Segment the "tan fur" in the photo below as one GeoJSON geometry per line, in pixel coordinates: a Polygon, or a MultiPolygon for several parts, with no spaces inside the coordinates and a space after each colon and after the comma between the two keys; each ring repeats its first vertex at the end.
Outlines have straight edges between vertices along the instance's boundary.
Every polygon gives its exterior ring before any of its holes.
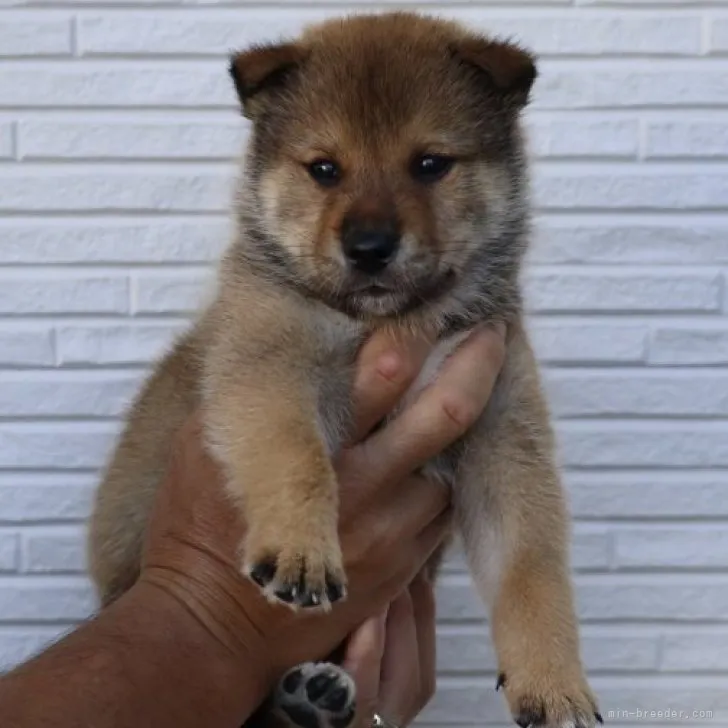
{"type": "Polygon", "coordinates": [[[515,46],[476,36],[454,24],[403,13],[331,21],[307,30],[297,41],[255,48],[235,56],[230,68],[246,114],[255,124],[235,207],[236,233],[220,267],[217,297],[161,362],[131,409],[126,428],[99,488],[90,534],[91,571],[103,602],[108,604],[131,586],[137,576],[143,530],[174,434],[190,411],[202,405],[209,448],[226,470],[229,492],[248,523],[242,571],[259,578],[270,599],[283,595],[327,608],[346,584],[337,534],[337,485],[330,461],[350,428],[349,396],[355,353],[367,335],[377,327],[423,331],[443,341],[408,397],[417,396],[467,330],[482,322],[500,320],[509,323],[508,355],[487,410],[462,440],[426,467],[425,473],[453,484],[458,520],[475,581],[492,614],[491,625],[506,697],[516,719],[561,728],[594,727],[597,707],[582,672],[568,561],[568,515],[555,463],[551,429],[534,358],[521,320],[518,276],[528,237],[527,177],[519,118],[536,71],[530,56],[515,46]],[[387,291],[374,296],[347,266],[341,243],[348,221],[374,226],[395,225],[400,234],[398,255],[376,281],[387,291]],[[423,183],[412,170],[423,153],[456,157],[453,168],[435,182],[423,183]],[[320,158],[335,159],[341,174],[334,185],[314,183],[306,167],[320,158]]]}

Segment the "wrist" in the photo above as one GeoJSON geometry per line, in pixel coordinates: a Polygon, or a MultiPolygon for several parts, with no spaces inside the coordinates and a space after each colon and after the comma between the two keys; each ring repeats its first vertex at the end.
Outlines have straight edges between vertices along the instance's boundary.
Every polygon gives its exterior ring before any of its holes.
{"type": "Polygon", "coordinates": [[[195,597],[182,580],[175,580],[152,570],[142,578],[118,604],[125,614],[121,619],[122,629],[127,633],[140,632],[148,646],[167,655],[171,673],[167,677],[182,690],[193,690],[209,705],[215,705],[221,714],[247,718],[270,693],[274,682],[269,670],[260,658],[261,651],[251,645],[253,641],[238,635],[234,638],[230,635],[217,614],[206,606],[204,598],[195,597]]]}
{"type": "Polygon", "coordinates": [[[223,650],[240,659],[258,659],[260,672],[266,674],[271,671],[266,659],[267,652],[266,636],[256,625],[256,620],[251,618],[251,612],[255,612],[261,597],[254,586],[241,577],[232,565],[213,551],[202,550],[177,542],[162,550],[158,547],[146,556],[139,583],[152,585],[179,604],[218,645],[223,650]]]}

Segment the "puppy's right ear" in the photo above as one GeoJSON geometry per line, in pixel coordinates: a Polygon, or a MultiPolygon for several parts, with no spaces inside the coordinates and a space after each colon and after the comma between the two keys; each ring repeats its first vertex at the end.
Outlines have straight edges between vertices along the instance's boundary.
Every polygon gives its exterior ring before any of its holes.
{"type": "Polygon", "coordinates": [[[280,44],[256,45],[247,50],[233,55],[230,60],[229,70],[242,106],[244,115],[248,118],[254,118],[259,99],[264,93],[283,86],[305,58],[304,50],[294,43],[280,44]]]}

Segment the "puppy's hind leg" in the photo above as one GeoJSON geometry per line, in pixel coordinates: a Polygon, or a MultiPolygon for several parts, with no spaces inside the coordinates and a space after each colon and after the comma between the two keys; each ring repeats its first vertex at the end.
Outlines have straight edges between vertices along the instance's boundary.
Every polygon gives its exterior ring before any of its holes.
{"type": "Polygon", "coordinates": [[[552,460],[551,436],[546,409],[542,402],[530,350],[521,341],[521,350],[510,354],[483,424],[456,486],[458,516],[474,578],[491,611],[491,629],[499,664],[498,688],[502,687],[515,721],[521,726],[546,726],[550,728],[592,728],[601,720],[596,701],[587,683],[581,663],[577,620],[574,609],[568,554],[568,516],[558,475],[552,460]]]}

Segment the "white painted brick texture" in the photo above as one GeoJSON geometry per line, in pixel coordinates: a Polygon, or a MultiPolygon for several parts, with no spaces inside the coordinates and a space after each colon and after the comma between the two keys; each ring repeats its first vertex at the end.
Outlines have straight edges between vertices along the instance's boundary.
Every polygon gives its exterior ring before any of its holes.
{"type": "MultiPolygon", "coordinates": [[[[444,0],[430,9],[523,41],[539,53],[541,73],[526,119],[534,165],[535,238],[524,279],[531,331],[553,413],[574,522],[572,555],[585,662],[611,725],[728,727],[728,299],[728,0],[444,0]],[[684,711],[670,720],[643,711],[684,711]],[[691,716],[696,710],[715,712],[711,721],[691,716]]],[[[213,261],[228,241],[231,182],[248,128],[240,117],[224,63],[231,48],[297,31],[302,23],[368,5],[335,0],[283,2],[151,0],[0,1],[0,671],[26,658],[87,616],[96,606],[85,572],[84,529],[96,479],[125,409],[151,361],[170,343],[205,292],[213,261]]],[[[497,668],[482,609],[458,553],[451,557],[439,588],[439,690],[420,724],[455,728],[510,725],[494,686],[497,668]]]]}

